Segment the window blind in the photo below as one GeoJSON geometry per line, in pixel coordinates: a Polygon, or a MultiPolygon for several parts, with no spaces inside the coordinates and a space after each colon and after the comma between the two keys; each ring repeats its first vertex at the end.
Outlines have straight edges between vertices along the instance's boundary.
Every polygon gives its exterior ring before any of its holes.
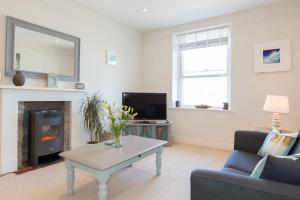
{"type": "Polygon", "coordinates": [[[200,31],[178,35],[178,49],[181,50],[186,50],[198,48],[204,48],[208,47],[224,45],[228,45],[229,39],[229,28],[230,27],[226,26],[224,27],[220,27],[212,29],[200,31]]]}

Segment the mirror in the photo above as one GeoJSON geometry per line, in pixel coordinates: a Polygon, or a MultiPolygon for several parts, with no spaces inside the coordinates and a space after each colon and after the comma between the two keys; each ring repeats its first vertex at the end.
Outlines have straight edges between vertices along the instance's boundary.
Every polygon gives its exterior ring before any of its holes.
{"type": "Polygon", "coordinates": [[[74,53],[75,43],[70,42],[59,38],[48,35],[43,34],[19,27],[15,27],[15,43],[14,70],[18,70],[30,72],[34,72],[50,74],[50,73],[59,74],[67,76],[74,76],[74,63],[75,57],[74,53]]]}
{"type": "Polygon", "coordinates": [[[79,47],[80,39],[76,37],[72,36],[52,30],[9,17],[7,19],[7,33],[6,56],[6,75],[13,76],[16,70],[22,71],[26,77],[37,78],[45,77],[49,74],[56,74],[59,80],[68,81],[79,81],[79,47]]]}

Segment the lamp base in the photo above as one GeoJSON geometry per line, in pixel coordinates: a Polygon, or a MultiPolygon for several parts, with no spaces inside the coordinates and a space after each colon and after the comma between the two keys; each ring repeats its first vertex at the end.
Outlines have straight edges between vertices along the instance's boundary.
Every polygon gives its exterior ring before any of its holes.
{"type": "Polygon", "coordinates": [[[272,127],[274,127],[278,129],[280,129],[280,117],[279,113],[273,113],[272,120],[272,127]]]}

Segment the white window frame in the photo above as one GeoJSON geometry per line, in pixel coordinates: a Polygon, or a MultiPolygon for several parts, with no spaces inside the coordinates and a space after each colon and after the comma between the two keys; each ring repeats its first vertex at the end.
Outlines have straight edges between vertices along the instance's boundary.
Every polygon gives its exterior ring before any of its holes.
{"type": "MultiPolygon", "coordinates": [[[[215,26],[199,29],[176,33],[173,36],[173,91],[173,96],[172,94],[173,100],[173,105],[175,105],[175,101],[179,101],[183,102],[182,99],[183,99],[182,94],[182,87],[183,79],[190,78],[194,78],[215,77],[227,77],[227,101],[229,104],[229,109],[232,109],[231,100],[231,25],[229,24],[224,24],[216,26],[215,26]],[[228,27],[228,35],[227,56],[227,70],[225,74],[205,75],[196,75],[184,76],[182,72],[182,67],[181,50],[178,49],[178,37],[179,35],[192,33],[194,32],[207,31],[214,29],[222,28],[223,27],[228,27]]],[[[194,108],[194,105],[182,105],[183,108],[194,108]]],[[[223,108],[221,107],[213,107],[210,109],[216,109],[218,110],[223,108]]]]}

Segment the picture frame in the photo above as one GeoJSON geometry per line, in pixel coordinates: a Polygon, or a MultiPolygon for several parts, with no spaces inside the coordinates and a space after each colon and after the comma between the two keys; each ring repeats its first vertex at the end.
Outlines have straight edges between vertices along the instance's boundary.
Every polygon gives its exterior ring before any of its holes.
{"type": "Polygon", "coordinates": [[[254,49],[254,72],[256,73],[273,72],[279,72],[290,71],[291,69],[291,49],[290,42],[287,38],[283,40],[279,40],[270,42],[255,44],[254,49]]]}
{"type": "Polygon", "coordinates": [[[106,64],[112,66],[117,66],[117,54],[115,52],[108,50],[106,52],[106,64]]]}

